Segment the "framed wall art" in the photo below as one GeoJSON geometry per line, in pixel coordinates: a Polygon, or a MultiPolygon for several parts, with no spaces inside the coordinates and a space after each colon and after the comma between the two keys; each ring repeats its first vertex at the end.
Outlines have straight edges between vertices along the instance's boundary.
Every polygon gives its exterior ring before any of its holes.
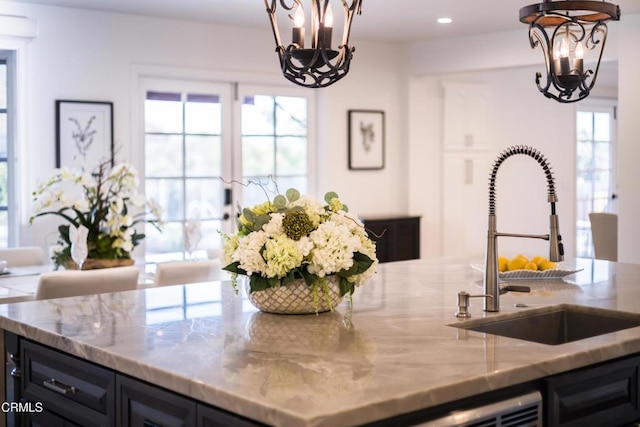
{"type": "Polygon", "coordinates": [[[385,154],[385,119],[383,111],[367,110],[348,110],[348,117],[349,147],[349,169],[354,170],[375,170],[384,168],[385,154]]]}
{"type": "Polygon", "coordinates": [[[113,102],[80,101],[66,100],[56,100],[56,167],[65,167],[82,168],[90,173],[100,164],[109,160],[113,166],[113,102]]]}

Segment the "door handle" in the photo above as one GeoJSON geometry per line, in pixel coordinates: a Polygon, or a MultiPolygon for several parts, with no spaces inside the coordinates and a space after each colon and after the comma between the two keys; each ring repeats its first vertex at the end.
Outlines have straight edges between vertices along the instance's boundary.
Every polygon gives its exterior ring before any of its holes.
{"type": "Polygon", "coordinates": [[[224,205],[227,206],[231,205],[232,201],[232,190],[229,188],[225,188],[224,191],[224,205]]]}

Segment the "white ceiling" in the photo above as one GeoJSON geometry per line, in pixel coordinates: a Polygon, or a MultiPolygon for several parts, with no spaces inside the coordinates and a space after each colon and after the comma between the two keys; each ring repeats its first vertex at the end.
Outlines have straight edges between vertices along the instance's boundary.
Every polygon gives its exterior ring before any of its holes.
{"type": "MultiPolygon", "coordinates": [[[[490,32],[516,30],[525,26],[518,19],[520,8],[537,1],[531,0],[363,0],[362,15],[354,18],[351,37],[359,39],[394,42],[407,42],[459,37],[490,32]],[[454,23],[446,25],[437,24],[435,19],[442,16],[452,17],[454,23]]],[[[227,25],[256,28],[262,28],[269,25],[264,0],[13,0],[18,2],[67,7],[205,22],[227,25]]],[[[626,14],[640,13],[640,0],[618,0],[623,19],[626,14]]]]}

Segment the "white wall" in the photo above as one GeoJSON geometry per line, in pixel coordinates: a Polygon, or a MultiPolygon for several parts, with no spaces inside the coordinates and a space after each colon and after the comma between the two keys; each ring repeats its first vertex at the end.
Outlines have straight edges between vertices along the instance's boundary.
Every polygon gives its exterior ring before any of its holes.
{"type": "MultiPolygon", "coordinates": [[[[557,207],[567,255],[573,255],[574,194],[575,184],[574,144],[562,142],[575,140],[575,108],[552,102],[539,94],[533,82],[536,68],[524,67],[466,73],[457,73],[413,78],[411,86],[411,157],[410,211],[424,213],[423,253],[428,256],[441,255],[444,236],[439,225],[446,220],[446,212],[441,211],[444,184],[440,162],[442,154],[442,119],[439,112],[442,104],[441,83],[450,81],[482,84],[487,86],[491,95],[489,133],[491,137],[487,153],[491,162],[505,149],[514,145],[526,145],[534,147],[543,153],[555,171],[556,189],[559,199],[557,207]]],[[[502,232],[548,234],[550,209],[547,199],[545,175],[537,162],[527,156],[514,156],[503,163],[499,171],[496,184],[498,230],[502,232]]],[[[499,245],[501,253],[515,255],[519,253],[544,254],[548,252],[548,244],[542,240],[500,239],[499,245]]],[[[488,216],[488,185],[482,187],[487,197],[486,209],[471,214],[488,216]]],[[[486,222],[482,222],[484,228],[477,231],[481,242],[486,234],[486,222]]],[[[485,173],[487,185],[491,169],[488,168],[485,173]]],[[[474,252],[484,253],[484,247],[474,252]]]]}
{"type": "Polygon", "coordinates": [[[619,143],[618,148],[619,206],[619,261],[640,263],[640,139],[640,79],[637,74],[640,67],[640,58],[636,41],[640,40],[640,15],[623,17],[620,34],[624,40],[634,41],[620,46],[619,73],[619,90],[618,139],[619,143]]]}
{"type": "Polygon", "coordinates": [[[354,41],[356,50],[349,75],[320,94],[320,103],[318,128],[322,130],[321,138],[323,142],[319,148],[319,164],[320,180],[326,188],[320,187],[320,193],[334,189],[348,204],[351,210],[361,215],[403,214],[407,212],[407,186],[408,172],[406,168],[407,141],[405,132],[406,124],[405,106],[406,102],[406,85],[402,72],[402,52],[393,46],[381,46],[377,44],[354,41]],[[348,170],[348,143],[347,128],[348,110],[381,110],[385,112],[386,137],[385,142],[385,164],[383,170],[348,170]]]}
{"type": "MultiPolygon", "coordinates": [[[[56,232],[52,222],[40,219],[29,227],[30,194],[39,179],[49,174],[55,166],[55,141],[54,104],[57,99],[110,101],[114,103],[115,144],[119,147],[117,159],[138,163],[140,159],[131,158],[143,143],[132,130],[133,107],[137,101],[132,90],[137,69],[152,66],[158,69],[181,69],[204,78],[210,72],[211,80],[221,79],[236,80],[238,74],[259,81],[290,87],[290,83],[281,76],[271,30],[268,26],[266,16],[264,30],[251,30],[198,23],[7,2],[1,2],[0,14],[26,16],[37,21],[40,34],[28,45],[28,74],[24,77],[28,83],[26,133],[23,142],[29,155],[19,161],[25,180],[20,183],[20,202],[23,212],[20,244],[48,245],[55,242],[56,232]]],[[[360,213],[402,213],[407,211],[407,192],[396,190],[406,184],[402,112],[405,101],[400,61],[395,47],[352,40],[356,48],[350,75],[330,88],[317,90],[321,132],[318,151],[321,174],[317,187],[320,195],[329,190],[337,191],[353,211],[360,213]],[[372,109],[385,111],[387,123],[386,167],[380,171],[364,172],[347,170],[347,113],[348,109],[372,109]],[[372,188],[378,196],[372,197],[372,188]]]]}

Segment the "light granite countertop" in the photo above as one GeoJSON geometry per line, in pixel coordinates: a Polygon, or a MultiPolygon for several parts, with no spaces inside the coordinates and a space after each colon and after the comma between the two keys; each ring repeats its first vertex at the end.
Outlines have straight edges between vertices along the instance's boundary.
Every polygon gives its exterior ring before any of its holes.
{"type": "MultiPolygon", "coordinates": [[[[455,323],[456,295],[461,290],[480,295],[482,274],[465,262],[450,260],[419,260],[381,264],[375,279],[355,292],[351,308],[346,300],[333,312],[319,315],[274,315],[257,312],[244,297],[234,295],[228,282],[214,282],[56,300],[25,302],[0,306],[0,327],[31,339],[198,400],[268,424],[280,426],[348,426],[374,421],[521,383],[611,359],[640,352],[640,327],[555,346],[542,344],[458,329],[447,325],[455,323]]],[[[564,303],[577,304],[640,313],[640,265],[610,263],[605,261],[575,260],[564,264],[585,269],[563,280],[530,281],[531,294],[509,293],[501,296],[501,313],[483,313],[481,299],[471,299],[472,318],[496,317],[537,307],[564,303]],[[516,308],[516,303],[526,304],[529,308],[516,308]]]]}

